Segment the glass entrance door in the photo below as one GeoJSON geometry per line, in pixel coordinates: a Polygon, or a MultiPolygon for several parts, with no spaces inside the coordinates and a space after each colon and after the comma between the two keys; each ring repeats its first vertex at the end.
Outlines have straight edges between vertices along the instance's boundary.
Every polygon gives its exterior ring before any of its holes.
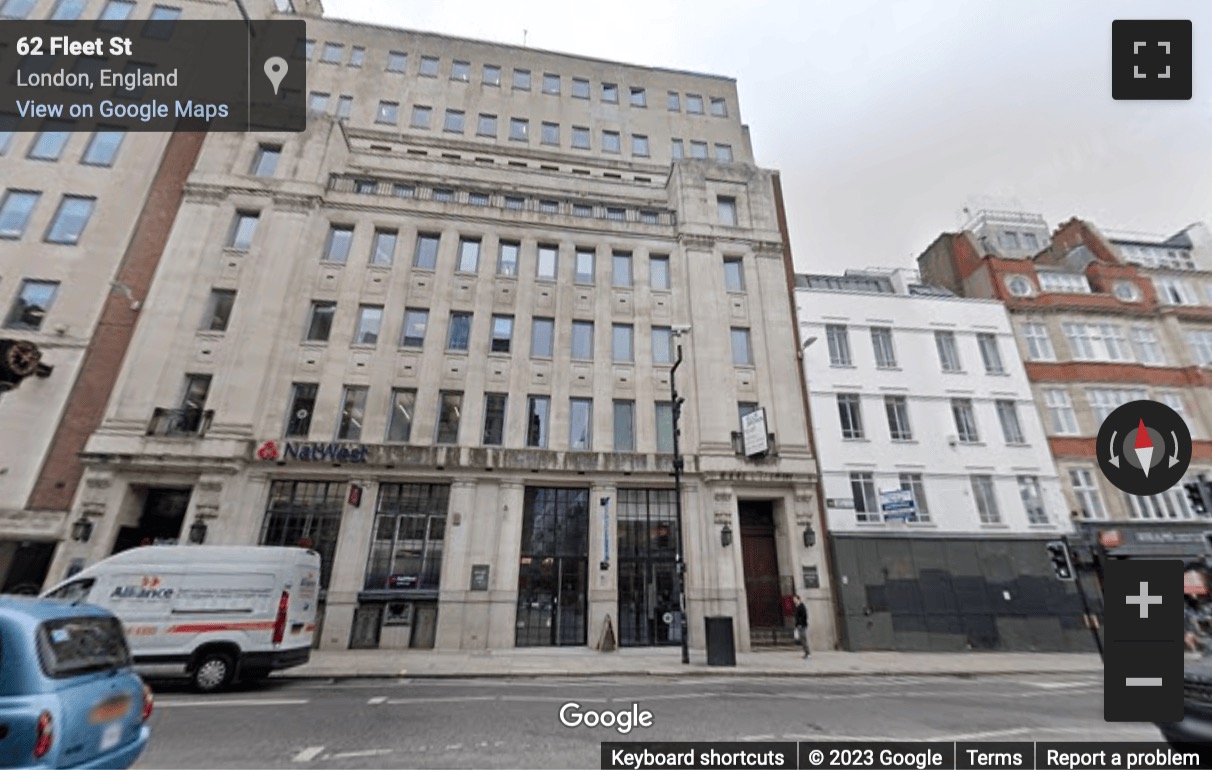
{"type": "Polygon", "coordinates": [[[584,489],[526,488],[517,605],[517,646],[578,646],[587,644],[588,506],[589,491],[584,489]]]}
{"type": "Polygon", "coordinates": [[[676,579],[676,557],[677,541],[675,499],[672,489],[619,489],[619,548],[619,626],[620,644],[624,646],[650,646],[680,643],[680,613],[676,579]]]}

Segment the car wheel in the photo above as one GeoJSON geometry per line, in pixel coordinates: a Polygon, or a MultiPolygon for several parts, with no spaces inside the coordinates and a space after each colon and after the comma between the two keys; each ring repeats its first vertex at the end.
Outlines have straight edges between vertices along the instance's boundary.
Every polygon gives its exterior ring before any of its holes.
{"type": "Polygon", "coordinates": [[[230,656],[220,652],[208,652],[200,657],[192,674],[192,682],[194,687],[198,692],[209,693],[220,691],[231,681],[234,670],[234,665],[230,656]]]}

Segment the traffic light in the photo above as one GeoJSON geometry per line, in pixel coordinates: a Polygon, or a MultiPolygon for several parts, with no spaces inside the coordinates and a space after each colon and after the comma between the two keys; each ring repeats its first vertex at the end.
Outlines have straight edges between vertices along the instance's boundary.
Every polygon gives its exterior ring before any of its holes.
{"type": "Polygon", "coordinates": [[[1065,581],[1071,581],[1075,579],[1075,573],[1070,552],[1066,543],[1062,541],[1050,541],[1046,545],[1052,564],[1056,578],[1065,581]]]}
{"type": "Polygon", "coordinates": [[[1212,491],[1204,475],[1202,473],[1198,480],[1185,483],[1184,488],[1193,510],[1196,514],[1203,515],[1212,512],[1212,491]]]}

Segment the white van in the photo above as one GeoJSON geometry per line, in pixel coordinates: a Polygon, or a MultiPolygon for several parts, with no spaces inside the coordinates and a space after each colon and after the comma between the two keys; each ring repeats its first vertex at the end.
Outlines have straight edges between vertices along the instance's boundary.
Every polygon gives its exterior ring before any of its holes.
{"type": "Polygon", "coordinates": [[[315,633],[321,562],[319,554],[308,549],[266,546],[173,545],[140,547],[121,552],[85,569],[46,592],[44,597],[98,605],[113,612],[124,624],[137,670],[149,676],[187,675],[199,692],[219,691],[238,678],[247,681],[264,679],[273,671],[305,664],[309,659],[315,633]]]}

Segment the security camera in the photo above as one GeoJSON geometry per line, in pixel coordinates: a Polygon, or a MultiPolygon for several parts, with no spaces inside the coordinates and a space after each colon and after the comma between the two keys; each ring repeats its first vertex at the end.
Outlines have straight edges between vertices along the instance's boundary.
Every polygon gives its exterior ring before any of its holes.
{"type": "Polygon", "coordinates": [[[683,334],[691,332],[691,326],[687,324],[685,325],[673,325],[670,330],[675,334],[683,334]]]}

